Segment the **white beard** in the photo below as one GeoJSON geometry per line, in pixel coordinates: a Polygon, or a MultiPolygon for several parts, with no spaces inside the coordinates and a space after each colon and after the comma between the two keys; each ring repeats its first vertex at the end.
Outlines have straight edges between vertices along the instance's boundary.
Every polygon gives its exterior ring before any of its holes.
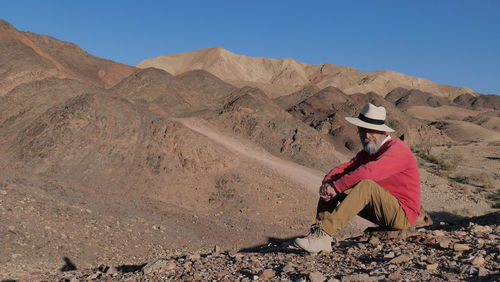
{"type": "Polygon", "coordinates": [[[374,138],[367,138],[363,140],[363,147],[366,152],[370,155],[372,155],[376,153],[381,146],[381,144],[377,142],[378,141],[374,138]],[[374,142],[376,143],[372,144],[367,143],[371,140],[376,141],[374,142]]]}

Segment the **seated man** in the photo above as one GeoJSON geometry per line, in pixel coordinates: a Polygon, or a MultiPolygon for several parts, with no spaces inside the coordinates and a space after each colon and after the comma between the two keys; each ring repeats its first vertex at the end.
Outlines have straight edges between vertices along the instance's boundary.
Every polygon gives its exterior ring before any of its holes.
{"type": "Polygon", "coordinates": [[[419,217],[420,211],[420,182],[418,169],[416,161],[411,151],[403,141],[392,138],[385,133],[395,131],[385,124],[386,112],[385,107],[377,107],[371,104],[366,104],[357,118],[346,117],[347,121],[357,126],[359,135],[364,148],[352,160],[333,169],[325,177],[319,190],[320,197],[317,209],[316,224],[312,226],[310,235],[295,240],[295,245],[311,253],[331,251],[332,236],[345,227],[349,220],[357,215],[383,227],[394,229],[405,229],[411,227],[419,217]]]}

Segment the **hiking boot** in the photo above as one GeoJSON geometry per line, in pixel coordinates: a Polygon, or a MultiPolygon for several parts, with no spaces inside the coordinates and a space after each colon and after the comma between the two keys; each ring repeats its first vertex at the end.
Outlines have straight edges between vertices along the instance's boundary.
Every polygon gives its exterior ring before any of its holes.
{"type": "Polygon", "coordinates": [[[294,245],[310,253],[327,252],[331,252],[332,250],[331,244],[333,240],[331,236],[324,231],[317,225],[313,225],[311,228],[311,232],[305,237],[295,239],[294,245]]]}

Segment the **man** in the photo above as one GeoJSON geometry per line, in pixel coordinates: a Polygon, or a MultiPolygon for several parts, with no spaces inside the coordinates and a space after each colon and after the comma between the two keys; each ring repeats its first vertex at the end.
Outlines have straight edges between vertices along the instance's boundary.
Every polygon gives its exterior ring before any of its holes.
{"type": "Polygon", "coordinates": [[[405,143],[398,139],[393,139],[386,133],[395,131],[385,124],[386,112],[385,107],[377,107],[369,103],[365,105],[357,118],[351,117],[346,117],[347,121],[358,127],[358,133],[364,148],[350,161],[335,168],[326,175],[319,190],[320,197],[317,209],[316,224],[314,224],[309,235],[295,240],[295,245],[311,253],[331,251],[332,236],[346,225],[350,219],[357,215],[381,226],[392,229],[405,229],[411,227],[417,219],[420,213],[420,182],[417,164],[413,155],[405,143]]]}

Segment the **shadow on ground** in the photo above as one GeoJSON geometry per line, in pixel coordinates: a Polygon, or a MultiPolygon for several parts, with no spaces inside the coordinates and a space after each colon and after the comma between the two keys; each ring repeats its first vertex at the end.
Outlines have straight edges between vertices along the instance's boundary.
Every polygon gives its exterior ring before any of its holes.
{"type": "Polygon", "coordinates": [[[306,253],[304,250],[298,249],[293,246],[294,241],[297,237],[280,238],[269,237],[266,243],[260,245],[254,246],[248,248],[240,249],[239,252],[244,253],[287,253],[302,254],[306,253]]]}
{"type": "Polygon", "coordinates": [[[471,222],[472,223],[480,225],[496,225],[500,224],[500,211],[489,213],[481,216],[469,217],[462,216],[450,213],[444,212],[435,212],[429,214],[434,221],[434,225],[428,227],[429,229],[434,230],[439,229],[454,230],[469,226],[471,222]]]}

